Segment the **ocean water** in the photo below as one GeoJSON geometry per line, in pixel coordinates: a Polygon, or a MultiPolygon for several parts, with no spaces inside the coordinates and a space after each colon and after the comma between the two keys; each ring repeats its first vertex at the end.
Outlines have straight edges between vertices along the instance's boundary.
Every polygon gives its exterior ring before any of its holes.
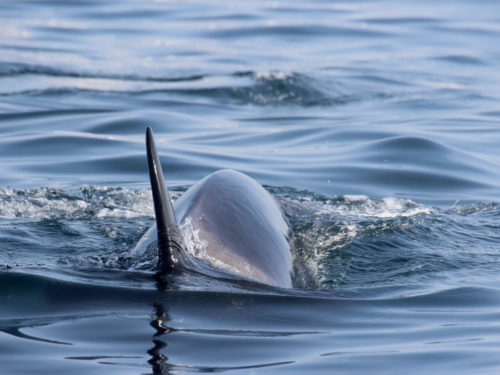
{"type": "Polygon", "coordinates": [[[500,46],[500,3],[493,1],[267,1],[237,2],[213,1],[4,1],[0,5],[0,374],[175,374],[224,372],[230,374],[422,374],[496,374],[500,372],[500,46]],[[154,129],[167,184],[175,199],[192,184],[213,171],[231,167],[252,176],[278,199],[294,232],[294,289],[281,289],[189,271],[163,279],[155,279],[155,258],[134,256],[130,251],[154,221],[145,154],[144,133],[147,125],[154,129]]]}

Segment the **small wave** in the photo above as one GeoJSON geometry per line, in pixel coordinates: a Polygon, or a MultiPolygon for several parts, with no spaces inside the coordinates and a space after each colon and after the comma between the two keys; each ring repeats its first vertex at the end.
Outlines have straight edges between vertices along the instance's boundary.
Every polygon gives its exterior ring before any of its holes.
{"type": "Polygon", "coordinates": [[[335,215],[354,218],[386,218],[409,217],[422,214],[431,214],[434,210],[430,207],[416,203],[411,200],[391,197],[387,197],[379,199],[374,199],[364,195],[346,195],[339,197],[330,197],[314,193],[305,193],[305,195],[297,197],[290,202],[297,203],[314,216],[318,217],[335,215]]]}
{"type": "Polygon", "coordinates": [[[272,104],[285,103],[305,105],[330,104],[341,104],[349,100],[341,96],[334,97],[325,91],[321,90],[315,80],[302,74],[279,71],[271,71],[269,72],[260,72],[254,73],[253,77],[255,84],[252,88],[240,91],[241,98],[255,104],[272,104]]]}
{"type": "Polygon", "coordinates": [[[308,284],[311,288],[348,290],[362,292],[368,286],[368,294],[376,293],[376,288],[391,289],[399,283],[412,284],[408,289],[427,290],[439,280],[440,285],[457,286],[457,281],[467,276],[470,284],[483,278],[469,276],[473,274],[496,274],[499,212],[497,203],[486,202],[455,206],[445,210],[417,203],[410,200],[391,197],[376,199],[361,195],[349,195],[334,197],[290,189],[275,189],[274,193],[280,197],[288,217],[292,222],[296,238],[298,257],[311,272],[317,284],[308,284]]]}
{"type": "Polygon", "coordinates": [[[103,218],[126,219],[138,217],[151,217],[153,213],[151,194],[146,190],[138,190],[91,186],[83,186],[78,193],[70,193],[62,190],[45,187],[24,190],[0,187],[0,217],[7,218],[20,218],[34,220],[56,220],[60,219],[73,220],[86,220],[94,218],[105,219],[103,218]]]}
{"type": "Polygon", "coordinates": [[[499,208],[499,204],[495,202],[486,202],[475,204],[459,205],[459,201],[456,201],[454,206],[449,211],[456,214],[464,216],[472,215],[480,213],[490,213],[500,216],[499,208]]]}
{"type": "Polygon", "coordinates": [[[432,309],[435,311],[442,309],[448,311],[450,306],[457,308],[461,306],[469,309],[472,305],[476,308],[480,307],[485,308],[489,307],[496,308],[500,299],[500,292],[497,288],[485,287],[452,287],[444,288],[440,285],[440,289],[432,291],[420,292],[412,295],[399,298],[392,298],[384,301],[389,305],[394,306],[403,306],[424,309],[432,309]]]}
{"type": "Polygon", "coordinates": [[[225,39],[240,38],[250,38],[264,36],[302,37],[307,38],[312,36],[330,38],[334,37],[341,38],[350,38],[362,37],[366,38],[387,37],[392,35],[388,32],[376,29],[364,27],[365,28],[347,27],[337,27],[324,25],[310,24],[304,25],[279,25],[231,28],[222,28],[203,32],[205,36],[214,37],[225,39]]]}
{"type": "MultiPolygon", "coordinates": [[[[205,74],[187,74],[176,76],[149,76],[129,74],[97,73],[34,65],[0,63],[0,80],[3,84],[0,90],[0,96],[24,95],[39,96],[56,96],[76,94],[80,92],[90,92],[132,94],[147,96],[173,96],[182,95],[197,96],[218,102],[226,100],[240,104],[269,105],[291,104],[305,106],[312,106],[316,105],[331,106],[341,105],[360,100],[361,96],[356,88],[349,92],[336,81],[317,80],[312,76],[297,72],[290,72],[278,70],[264,71],[244,71],[221,76],[205,74]]],[[[382,97],[386,94],[372,93],[369,97],[382,97]]]]}
{"type": "Polygon", "coordinates": [[[388,16],[386,17],[379,17],[365,18],[361,19],[361,21],[372,24],[393,25],[402,25],[423,24],[421,25],[430,24],[436,24],[442,21],[438,18],[412,16],[414,17],[394,17],[388,16]]]}
{"type": "Polygon", "coordinates": [[[430,171],[435,168],[445,176],[447,175],[442,171],[457,171],[461,172],[455,176],[459,179],[463,179],[462,173],[466,170],[472,173],[484,173],[487,168],[494,168],[494,164],[462,150],[427,137],[409,136],[390,136],[382,139],[376,139],[361,145],[356,151],[361,156],[356,159],[368,161],[374,160],[386,163],[414,165],[424,167],[430,171]]]}
{"type": "Polygon", "coordinates": [[[238,79],[228,85],[216,87],[167,90],[163,92],[208,97],[216,101],[225,100],[235,101],[240,104],[271,105],[290,104],[307,106],[320,105],[339,105],[348,103],[356,99],[352,95],[344,94],[335,84],[325,85],[309,76],[294,72],[274,71],[266,72],[238,72],[233,74],[233,79],[238,79]],[[243,79],[251,80],[247,82],[238,82],[243,79]]]}
{"type": "Polygon", "coordinates": [[[0,79],[3,83],[0,95],[5,96],[17,95],[50,96],[70,95],[80,92],[127,93],[142,95],[183,95],[198,96],[217,101],[228,100],[243,104],[266,105],[289,104],[309,106],[314,105],[340,105],[356,100],[356,96],[343,93],[338,84],[331,82],[326,84],[302,73],[278,71],[258,72],[237,72],[227,76],[213,77],[197,74],[174,77],[154,77],[130,75],[98,74],[60,70],[53,68],[15,64],[4,66],[0,64],[0,79]]]}
{"type": "Polygon", "coordinates": [[[0,77],[10,77],[26,75],[75,78],[90,79],[101,79],[110,80],[131,81],[154,82],[166,83],[189,82],[201,80],[209,76],[200,74],[191,74],[175,76],[157,76],[130,74],[96,73],[98,72],[68,70],[64,68],[46,66],[44,65],[33,65],[17,63],[0,63],[0,77]]]}
{"type": "MultiPolygon", "coordinates": [[[[339,197],[332,197],[304,191],[284,190],[277,189],[273,192],[282,198],[282,204],[293,225],[294,238],[296,245],[296,260],[299,277],[310,272],[313,277],[313,281],[301,281],[306,288],[336,288],[346,283],[353,271],[355,255],[352,250],[354,243],[379,233],[396,233],[401,230],[406,231],[405,227],[411,227],[413,218],[423,217],[433,214],[434,209],[407,199],[401,199],[390,197],[375,199],[362,195],[347,195],[339,197]],[[305,271],[301,271],[301,267],[305,267],[305,271]]],[[[369,252],[374,253],[372,248],[369,252]]]]}
{"type": "Polygon", "coordinates": [[[446,55],[442,56],[436,57],[436,61],[437,60],[443,61],[447,63],[449,62],[454,63],[460,65],[487,65],[482,60],[472,56],[462,55],[446,55]]]}
{"type": "Polygon", "coordinates": [[[15,63],[0,63],[0,81],[1,85],[0,96],[24,95],[39,96],[56,96],[74,94],[82,92],[119,93],[133,93],[151,90],[160,90],[182,85],[191,85],[208,78],[210,76],[196,73],[182,72],[169,75],[153,75],[129,73],[99,72],[81,70],[71,70],[64,67],[53,67],[41,65],[34,65],[15,63]]]}

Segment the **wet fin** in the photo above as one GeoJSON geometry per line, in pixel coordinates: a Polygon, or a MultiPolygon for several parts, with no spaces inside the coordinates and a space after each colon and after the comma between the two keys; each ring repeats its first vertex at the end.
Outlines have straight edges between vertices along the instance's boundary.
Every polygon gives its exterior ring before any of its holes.
{"type": "Polygon", "coordinates": [[[164,184],[164,180],[161,165],[156,148],[151,128],[147,126],[146,135],[146,140],[147,156],[156,220],[158,239],[159,272],[165,274],[172,273],[175,269],[175,265],[183,248],[183,238],[178,225],[173,209],[172,203],[168,192],[164,184]]]}

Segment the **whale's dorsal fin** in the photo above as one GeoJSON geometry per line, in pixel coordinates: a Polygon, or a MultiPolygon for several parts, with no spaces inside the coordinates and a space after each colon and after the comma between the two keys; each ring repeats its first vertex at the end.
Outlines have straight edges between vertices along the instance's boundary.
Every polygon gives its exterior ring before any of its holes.
{"type": "Polygon", "coordinates": [[[169,194],[164,184],[164,180],[161,165],[156,148],[151,128],[147,126],[146,135],[146,139],[147,157],[151,184],[154,206],[158,238],[159,271],[162,273],[170,273],[174,271],[176,261],[175,257],[183,248],[183,238],[176,220],[169,194]]]}

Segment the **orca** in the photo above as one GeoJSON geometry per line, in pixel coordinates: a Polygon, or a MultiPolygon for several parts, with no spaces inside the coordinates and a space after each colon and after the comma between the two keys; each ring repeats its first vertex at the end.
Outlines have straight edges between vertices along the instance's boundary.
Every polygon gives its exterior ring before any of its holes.
{"type": "Polygon", "coordinates": [[[156,223],[141,238],[134,251],[143,252],[145,248],[156,246],[158,253],[158,270],[160,274],[166,275],[181,271],[183,266],[182,261],[187,255],[186,242],[180,228],[188,224],[203,243],[203,260],[208,261],[213,266],[247,280],[283,288],[292,288],[293,261],[291,253],[290,230],[287,220],[274,197],[252,178],[235,170],[220,170],[205,177],[193,185],[173,203],[164,182],[162,167],[155,144],[151,128],[147,126],[146,133],[147,158],[153,198],[156,223]]]}

